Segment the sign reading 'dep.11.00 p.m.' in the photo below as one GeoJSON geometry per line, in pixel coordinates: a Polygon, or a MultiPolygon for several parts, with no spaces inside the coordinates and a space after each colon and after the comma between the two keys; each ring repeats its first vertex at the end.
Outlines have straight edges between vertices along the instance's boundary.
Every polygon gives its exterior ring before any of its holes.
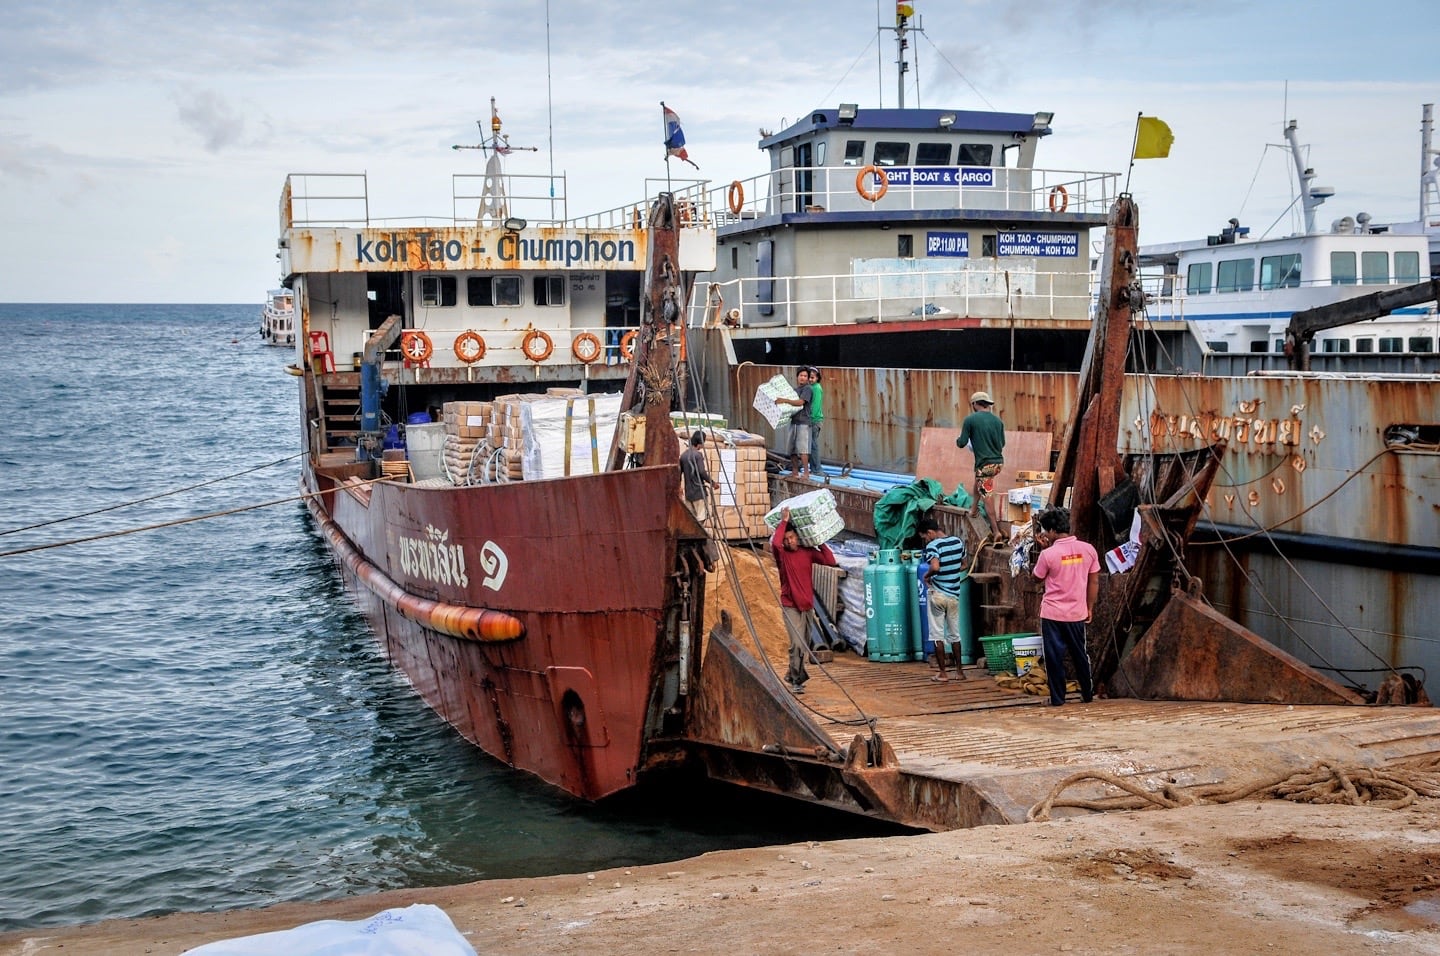
{"type": "Polygon", "coordinates": [[[926,232],[925,253],[927,257],[968,257],[968,232],[926,232]]]}
{"type": "Polygon", "coordinates": [[[905,186],[994,187],[996,183],[995,170],[989,167],[903,167],[885,169],[887,184],[893,187],[905,186]]]}
{"type": "Polygon", "coordinates": [[[1034,232],[1012,231],[997,234],[997,256],[1061,257],[1077,257],[1079,253],[1079,232],[1034,232]]]}

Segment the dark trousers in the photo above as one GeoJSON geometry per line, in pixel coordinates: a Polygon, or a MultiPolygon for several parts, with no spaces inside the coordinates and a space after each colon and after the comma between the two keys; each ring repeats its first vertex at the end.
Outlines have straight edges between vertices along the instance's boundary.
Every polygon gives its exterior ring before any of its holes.
{"type": "Polygon", "coordinates": [[[1086,625],[1084,621],[1069,622],[1057,621],[1041,618],[1041,628],[1044,658],[1051,704],[1057,706],[1063,704],[1065,696],[1066,672],[1065,661],[1067,654],[1074,666],[1083,701],[1090,702],[1094,693],[1092,674],[1086,647],[1086,625]]]}

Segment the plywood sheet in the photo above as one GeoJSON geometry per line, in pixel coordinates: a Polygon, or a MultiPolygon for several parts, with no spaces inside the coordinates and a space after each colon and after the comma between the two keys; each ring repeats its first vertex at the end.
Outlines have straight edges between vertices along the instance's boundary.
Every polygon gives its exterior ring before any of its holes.
{"type": "MultiPolygon", "coordinates": [[[[968,492],[972,488],[974,472],[973,453],[969,447],[962,449],[955,446],[958,428],[922,428],[916,467],[916,477],[936,479],[948,495],[963,483],[968,492]]],[[[995,503],[1001,502],[1006,491],[1020,484],[1016,477],[1018,471],[1049,471],[1052,436],[1049,432],[1013,431],[1006,429],[1005,466],[995,480],[995,503]]]]}

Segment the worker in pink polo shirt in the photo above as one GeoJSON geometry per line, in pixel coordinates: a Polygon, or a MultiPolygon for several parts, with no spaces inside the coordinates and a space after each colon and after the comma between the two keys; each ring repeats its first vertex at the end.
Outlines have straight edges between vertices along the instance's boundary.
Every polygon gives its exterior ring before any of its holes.
{"type": "Polygon", "coordinates": [[[1070,533],[1070,514],[1067,508],[1051,508],[1038,515],[1039,531],[1035,539],[1044,549],[1036,561],[1033,574],[1045,583],[1040,612],[1044,659],[1051,706],[1063,706],[1066,681],[1065,659],[1068,655],[1074,666],[1083,702],[1088,703],[1093,699],[1094,687],[1086,643],[1086,626],[1091,618],[1099,587],[1099,562],[1096,550],[1070,533]]]}

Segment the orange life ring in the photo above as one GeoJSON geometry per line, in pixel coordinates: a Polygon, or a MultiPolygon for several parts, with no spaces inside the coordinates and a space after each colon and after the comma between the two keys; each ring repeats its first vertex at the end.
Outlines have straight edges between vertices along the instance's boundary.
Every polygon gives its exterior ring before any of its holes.
{"type": "Polygon", "coordinates": [[[553,342],[548,334],[541,330],[531,328],[522,341],[522,351],[528,359],[534,362],[540,362],[546,360],[553,352],[553,342]]]}
{"type": "Polygon", "coordinates": [[[877,201],[884,196],[888,189],[888,179],[883,170],[874,165],[867,165],[860,170],[856,177],[855,186],[858,193],[863,199],[872,202],[877,201]],[[873,175],[877,182],[876,188],[872,190],[866,189],[865,180],[867,175],[873,175]]]}
{"type": "Polygon", "coordinates": [[[456,337],[453,345],[454,353],[459,360],[467,364],[471,364],[484,358],[486,351],[486,345],[482,337],[472,330],[467,330],[456,337]]]}
{"type": "Polygon", "coordinates": [[[601,344],[597,336],[588,332],[581,332],[572,342],[572,351],[576,359],[582,363],[588,364],[598,359],[602,352],[601,344]]]}
{"type": "Polygon", "coordinates": [[[634,359],[635,346],[635,342],[637,334],[637,330],[632,330],[625,333],[620,340],[620,350],[622,357],[625,361],[630,361],[634,359]]]}
{"type": "Polygon", "coordinates": [[[1065,212],[1068,207],[1068,193],[1064,186],[1057,185],[1050,192],[1048,202],[1049,208],[1051,212],[1056,214],[1065,212]]]}
{"type": "Polygon", "coordinates": [[[425,332],[417,330],[410,330],[403,333],[401,340],[401,350],[406,360],[412,363],[421,363],[429,360],[433,352],[433,343],[425,332]]]}
{"type": "Polygon", "coordinates": [[[740,215],[744,206],[744,189],[743,184],[738,180],[734,180],[729,186],[727,192],[727,204],[731,213],[736,216],[740,215]]]}

